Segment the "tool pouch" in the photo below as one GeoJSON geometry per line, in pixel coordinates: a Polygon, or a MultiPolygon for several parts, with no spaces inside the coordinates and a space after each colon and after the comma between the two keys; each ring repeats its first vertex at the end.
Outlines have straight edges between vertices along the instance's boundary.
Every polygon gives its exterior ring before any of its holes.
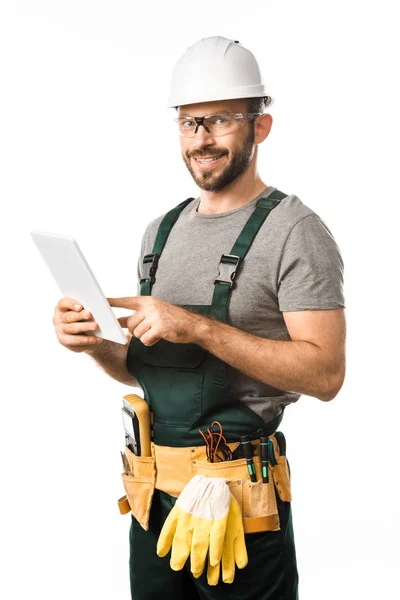
{"type": "Polygon", "coordinates": [[[270,473],[269,483],[263,483],[261,473],[261,461],[258,455],[253,458],[257,476],[257,482],[250,482],[245,458],[231,461],[212,463],[205,461],[194,461],[193,468],[196,474],[201,474],[208,477],[225,477],[229,479],[228,485],[232,494],[238,502],[241,508],[245,533],[252,533],[271,530],[280,530],[280,522],[273,478],[270,473]]]}
{"type": "Polygon", "coordinates": [[[292,500],[290,473],[288,462],[285,455],[280,455],[279,445],[275,435],[269,436],[272,441],[276,464],[274,466],[270,462],[270,466],[275,486],[281,500],[287,502],[291,502],[292,500]]]}
{"type": "Polygon", "coordinates": [[[130,470],[133,475],[127,475],[124,471],[121,475],[126,495],[118,500],[119,507],[121,514],[126,514],[130,510],[143,529],[148,530],[150,511],[155,485],[155,478],[156,472],[154,456],[137,456],[125,445],[125,453],[130,466],[130,470]]]}
{"type": "Polygon", "coordinates": [[[277,459],[277,464],[271,468],[274,481],[279,496],[282,501],[290,502],[292,501],[292,497],[290,481],[290,475],[286,456],[278,456],[277,459]]]}

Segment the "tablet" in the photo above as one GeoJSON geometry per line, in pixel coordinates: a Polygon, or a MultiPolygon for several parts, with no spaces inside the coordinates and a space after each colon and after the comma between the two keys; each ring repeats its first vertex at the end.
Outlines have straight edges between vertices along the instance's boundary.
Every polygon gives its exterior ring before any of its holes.
{"type": "Polygon", "coordinates": [[[93,335],[122,344],[126,344],[128,340],[86,260],[77,243],[73,237],[35,230],[30,233],[43,258],[64,296],[68,296],[77,300],[87,310],[92,314],[93,320],[97,322],[98,327],[95,331],[84,332],[89,335],[93,335]]]}

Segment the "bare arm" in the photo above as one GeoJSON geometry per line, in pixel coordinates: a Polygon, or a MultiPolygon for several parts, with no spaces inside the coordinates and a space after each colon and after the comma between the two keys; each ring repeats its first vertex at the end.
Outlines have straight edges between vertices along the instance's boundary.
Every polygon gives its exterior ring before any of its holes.
{"type": "Polygon", "coordinates": [[[261,338],[230,326],[201,316],[197,316],[197,327],[191,327],[195,334],[195,341],[203,347],[235,368],[252,377],[279,389],[310,395],[324,401],[332,400],[337,394],[343,383],[345,375],[345,344],[346,332],[344,308],[333,310],[284,312],[283,315],[292,340],[286,341],[279,341],[261,338]]]}
{"type": "Polygon", "coordinates": [[[85,353],[91,356],[98,365],[110,376],[114,379],[126,385],[140,387],[138,383],[129,372],[126,367],[126,358],[129,344],[124,345],[104,339],[103,342],[92,349],[85,350],[85,353]]]}
{"type": "MultiPolygon", "coordinates": [[[[137,381],[131,376],[126,367],[126,358],[129,344],[124,345],[100,338],[94,335],[87,335],[88,332],[93,331],[97,328],[97,324],[91,320],[92,316],[90,312],[86,310],[71,297],[63,297],[56,306],[53,318],[53,322],[58,340],[64,347],[76,353],[83,352],[91,356],[102,369],[114,379],[126,385],[140,387],[137,381]]],[[[128,343],[131,335],[127,335],[128,343]]]]}
{"type": "Polygon", "coordinates": [[[291,311],[282,313],[291,339],[286,341],[268,339],[251,334],[224,323],[167,303],[152,296],[140,296],[114,299],[108,299],[111,306],[132,309],[136,312],[128,317],[122,317],[118,320],[147,347],[153,345],[162,339],[175,343],[195,342],[228,364],[251,377],[281,390],[291,391],[312,396],[324,401],[332,400],[338,393],[343,383],[345,375],[345,341],[346,333],[344,309],[291,311]]]}

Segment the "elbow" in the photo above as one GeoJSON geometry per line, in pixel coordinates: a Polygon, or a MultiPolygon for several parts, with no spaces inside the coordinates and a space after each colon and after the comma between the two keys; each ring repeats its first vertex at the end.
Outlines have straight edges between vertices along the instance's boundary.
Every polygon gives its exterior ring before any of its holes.
{"type": "Polygon", "coordinates": [[[321,401],[328,402],[332,400],[336,397],[343,385],[345,377],[345,364],[343,364],[339,370],[333,374],[331,374],[325,378],[325,384],[323,389],[319,391],[318,397],[321,401]]]}
{"type": "Polygon", "coordinates": [[[319,393],[318,398],[320,400],[324,402],[328,402],[334,399],[336,396],[339,390],[336,390],[332,388],[333,389],[330,389],[321,393],[319,393]]]}

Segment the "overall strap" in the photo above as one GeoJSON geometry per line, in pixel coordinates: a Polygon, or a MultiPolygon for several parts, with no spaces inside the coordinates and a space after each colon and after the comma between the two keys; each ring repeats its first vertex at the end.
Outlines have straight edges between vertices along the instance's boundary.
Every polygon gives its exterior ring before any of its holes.
{"type": "Polygon", "coordinates": [[[171,231],[181,212],[194,198],[190,197],[171,210],[165,215],[160,224],[157,233],[153,248],[152,253],[148,254],[143,257],[143,266],[142,277],[140,280],[140,292],[141,296],[147,296],[151,295],[151,290],[155,280],[155,274],[157,270],[159,258],[162,252],[171,231]]]}
{"type": "Polygon", "coordinates": [[[219,266],[219,273],[214,282],[214,293],[212,302],[212,306],[217,307],[221,307],[227,310],[234,279],[238,268],[245,257],[259,230],[263,223],[270,213],[279,203],[284,198],[288,195],[276,189],[266,198],[259,199],[254,210],[238,237],[229,254],[223,254],[219,266]]]}

